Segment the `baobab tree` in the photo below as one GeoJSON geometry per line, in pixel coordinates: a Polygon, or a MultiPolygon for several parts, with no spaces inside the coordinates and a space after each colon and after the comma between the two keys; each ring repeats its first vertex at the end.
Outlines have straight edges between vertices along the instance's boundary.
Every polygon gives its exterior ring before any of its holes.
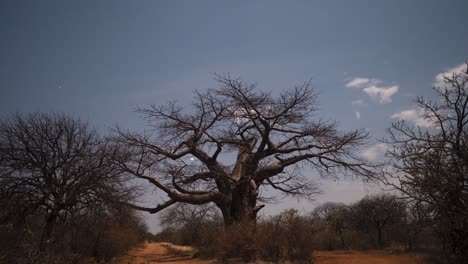
{"type": "Polygon", "coordinates": [[[125,171],[155,186],[167,195],[167,199],[153,207],[148,207],[133,205],[134,208],[152,213],[156,213],[176,203],[202,204],[213,203],[220,209],[226,226],[244,219],[255,219],[258,211],[265,205],[256,204],[261,196],[261,189],[270,187],[288,195],[309,197],[317,192],[317,186],[314,182],[314,175],[339,177],[340,175],[367,176],[370,171],[369,166],[359,157],[357,149],[367,140],[367,133],[361,129],[347,132],[339,131],[335,122],[312,118],[317,109],[317,97],[308,81],[275,97],[272,93],[258,91],[255,86],[229,76],[217,75],[218,88],[195,93],[192,106],[186,109],[174,102],[159,106],[154,105],[136,110],[148,121],[150,128],[147,133],[138,133],[117,129],[116,140],[128,149],[127,154],[117,161],[125,171]],[[312,175],[305,175],[301,173],[303,166],[310,166],[312,175]]]}

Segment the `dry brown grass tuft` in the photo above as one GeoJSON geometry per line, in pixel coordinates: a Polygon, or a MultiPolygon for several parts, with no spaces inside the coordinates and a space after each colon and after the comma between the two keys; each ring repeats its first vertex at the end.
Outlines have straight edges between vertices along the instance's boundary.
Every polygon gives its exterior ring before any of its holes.
{"type": "Polygon", "coordinates": [[[370,251],[317,251],[313,254],[317,264],[340,264],[344,263],[351,264],[417,264],[422,264],[427,263],[425,256],[421,255],[413,254],[408,254],[394,255],[382,250],[374,250],[370,251]]]}

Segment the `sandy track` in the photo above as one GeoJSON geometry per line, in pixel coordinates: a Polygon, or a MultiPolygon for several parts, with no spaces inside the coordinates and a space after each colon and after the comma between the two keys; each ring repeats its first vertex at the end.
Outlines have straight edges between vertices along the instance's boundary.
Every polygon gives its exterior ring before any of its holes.
{"type": "MultiPolygon", "coordinates": [[[[341,264],[343,263],[350,264],[425,264],[423,256],[406,254],[398,255],[389,254],[384,251],[318,251],[313,253],[317,264],[341,264]]],[[[117,260],[113,263],[120,264],[144,264],[157,263],[190,264],[204,264],[215,263],[214,261],[206,260],[202,260],[185,256],[176,256],[169,253],[165,246],[160,243],[146,243],[141,245],[141,246],[130,251],[128,255],[117,260]]]]}
{"type": "Polygon", "coordinates": [[[176,256],[169,253],[165,246],[160,243],[145,243],[141,245],[141,246],[130,251],[128,255],[117,260],[115,263],[120,264],[141,264],[160,263],[183,264],[187,264],[191,263],[198,264],[205,264],[212,263],[212,261],[200,260],[185,256],[176,256]]]}

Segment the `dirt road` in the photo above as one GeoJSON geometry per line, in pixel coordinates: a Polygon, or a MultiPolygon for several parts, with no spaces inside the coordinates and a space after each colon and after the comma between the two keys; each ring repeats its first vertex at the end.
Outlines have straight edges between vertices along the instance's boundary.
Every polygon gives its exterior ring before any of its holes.
{"type": "MultiPolygon", "coordinates": [[[[382,251],[319,251],[314,253],[314,256],[317,264],[340,264],[344,263],[349,264],[421,264],[425,263],[422,256],[402,254],[404,255],[392,255],[382,251]]],[[[187,256],[176,256],[168,252],[167,248],[160,243],[145,243],[140,247],[130,251],[128,255],[119,259],[114,263],[121,264],[141,264],[160,263],[183,264],[204,264],[215,263],[214,261],[197,259],[187,256]]]]}
{"type": "Polygon", "coordinates": [[[146,243],[141,245],[141,246],[130,251],[128,255],[115,261],[115,263],[120,264],[141,264],[160,263],[183,264],[205,264],[212,263],[212,261],[208,261],[195,259],[189,256],[176,256],[168,252],[167,248],[160,243],[146,243]]]}

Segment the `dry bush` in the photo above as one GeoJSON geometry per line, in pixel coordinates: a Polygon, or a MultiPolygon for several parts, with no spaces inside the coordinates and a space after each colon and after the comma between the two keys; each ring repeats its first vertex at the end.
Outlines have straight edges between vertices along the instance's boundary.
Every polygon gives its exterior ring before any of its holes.
{"type": "Polygon", "coordinates": [[[218,247],[217,242],[220,238],[219,236],[224,233],[224,225],[221,219],[215,220],[206,221],[200,228],[200,240],[195,242],[194,244],[198,249],[198,256],[207,258],[211,257],[215,257],[217,255],[218,247]]]}
{"type": "Polygon", "coordinates": [[[207,239],[201,248],[201,252],[211,254],[224,262],[231,258],[240,258],[245,262],[257,260],[267,261],[277,263],[281,263],[287,261],[293,263],[313,263],[312,255],[313,245],[310,240],[313,234],[312,226],[306,217],[300,216],[296,210],[288,210],[277,216],[268,219],[260,221],[256,224],[253,222],[243,222],[235,224],[224,230],[221,225],[216,229],[211,229],[213,232],[204,234],[207,239]]]}
{"type": "Polygon", "coordinates": [[[273,234],[269,236],[274,239],[274,243],[270,240],[265,240],[259,243],[260,245],[260,252],[262,253],[266,252],[274,254],[272,256],[261,254],[263,259],[268,260],[272,257],[275,262],[282,260],[286,260],[298,263],[313,263],[312,255],[313,245],[311,238],[313,237],[314,231],[310,221],[305,217],[298,214],[298,211],[290,209],[283,212],[280,215],[269,220],[276,226],[274,229],[269,228],[259,231],[259,237],[261,237],[263,232],[272,232],[273,234]],[[276,249],[281,253],[278,259],[277,253],[273,250],[276,249]],[[271,244],[277,244],[272,247],[271,249],[271,244]]]}
{"type": "Polygon", "coordinates": [[[369,234],[356,230],[350,230],[346,235],[348,239],[349,243],[348,242],[349,249],[360,250],[364,250],[375,249],[375,245],[373,239],[373,237],[369,234]]]}
{"type": "Polygon", "coordinates": [[[169,242],[175,244],[179,244],[180,246],[182,239],[182,232],[178,229],[171,227],[165,227],[165,228],[154,236],[153,239],[156,242],[169,242]]]}
{"type": "Polygon", "coordinates": [[[340,242],[339,238],[335,233],[331,232],[330,231],[330,230],[325,229],[320,231],[319,231],[315,234],[311,240],[312,244],[314,245],[314,249],[321,250],[335,250],[340,248],[340,242]]]}
{"type": "Polygon", "coordinates": [[[21,225],[5,224],[0,226],[0,263],[91,263],[94,261],[109,260],[113,257],[124,253],[138,243],[142,241],[146,232],[146,228],[138,217],[132,211],[119,211],[120,213],[115,212],[104,217],[91,213],[75,217],[73,221],[69,220],[62,223],[57,223],[56,230],[46,243],[46,250],[38,251],[38,245],[44,225],[40,217],[27,219],[27,223],[21,225]]]}
{"type": "Polygon", "coordinates": [[[241,258],[245,262],[255,260],[257,250],[256,245],[255,224],[252,222],[239,222],[225,229],[220,232],[218,238],[213,241],[216,246],[216,257],[224,262],[231,258],[241,258]]]}

